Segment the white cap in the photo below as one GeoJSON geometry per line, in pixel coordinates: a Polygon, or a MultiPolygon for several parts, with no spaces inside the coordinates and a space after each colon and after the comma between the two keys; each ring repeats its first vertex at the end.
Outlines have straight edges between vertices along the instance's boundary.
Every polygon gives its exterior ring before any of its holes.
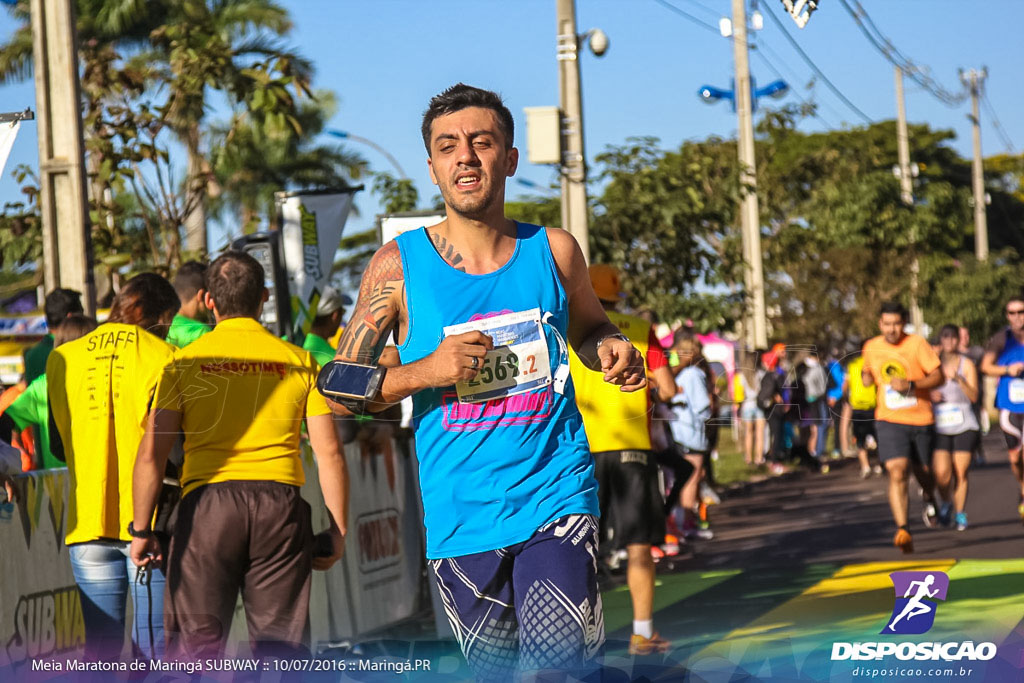
{"type": "Polygon", "coordinates": [[[352,299],[349,296],[342,294],[332,287],[329,286],[324,288],[319,301],[316,313],[317,317],[329,315],[335,311],[353,303],[352,299]]]}

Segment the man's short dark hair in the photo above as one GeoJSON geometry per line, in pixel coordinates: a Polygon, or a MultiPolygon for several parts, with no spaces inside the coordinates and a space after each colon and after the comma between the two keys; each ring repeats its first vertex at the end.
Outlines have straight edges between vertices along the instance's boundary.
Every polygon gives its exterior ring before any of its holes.
{"type": "Polygon", "coordinates": [[[902,303],[894,301],[891,301],[882,303],[880,310],[880,315],[891,314],[897,314],[901,316],[901,321],[906,322],[908,317],[908,311],[902,303]]]}
{"type": "Polygon", "coordinates": [[[448,88],[431,99],[427,109],[424,113],[421,128],[422,137],[428,156],[431,151],[431,130],[433,121],[438,117],[454,113],[463,109],[474,107],[489,109],[495,112],[499,126],[505,138],[505,147],[510,150],[513,146],[514,132],[513,116],[498,93],[459,83],[448,88]]]}
{"type": "Polygon", "coordinates": [[[218,315],[222,317],[242,316],[247,317],[256,317],[262,300],[265,274],[262,265],[248,254],[240,251],[227,251],[212,262],[207,270],[206,279],[207,290],[215,303],[218,315]]]}
{"type": "Polygon", "coordinates": [[[1024,303],[1024,290],[1008,297],[1004,306],[1004,309],[1009,306],[1010,303],[1015,302],[1019,302],[1024,303]]]}
{"type": "Polygon", "coordinates": [[[46,296],[44,304],[44,312],[48,328],[52,332],[68,315],[84,313],[81,301],[81,293],[75,290],[63,288],[56,288],[46,296]]]}
{"type": "Polygon", "coordinates": [[[189,261],[182,264],[175,275],[173,282],[173,286],[182,302],[193,298],[202,290],[206,289],[205,280],[205,275],[207,268],[206,264],[195,261],[189,261]]]}

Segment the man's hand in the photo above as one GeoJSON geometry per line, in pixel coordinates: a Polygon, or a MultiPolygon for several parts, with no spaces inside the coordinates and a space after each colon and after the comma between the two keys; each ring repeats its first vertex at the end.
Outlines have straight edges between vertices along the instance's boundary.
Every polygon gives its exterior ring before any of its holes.
{"type": "Polygon", "coordinates": [[[492,338],[479,331],[471,331],[462,334],[446,337],[434,352],[425,358],[418,369],[425,373],[424,381],[431,387],[447,387],[462,381],[469,381],[475,379],[483,365],[483,361],[487,352],[493,349],[492,338]]]}
{"type": "Polygon", "coordinates": [[[1020,377],[1024,369],[1024,362],[1016,362],[1009,364],[1006,368],[1006,375],[1013,377],[1020,377]]]}
{"type": "Polygon", "coordinates": [[[893,377],[890,382],[890,385],[892,389],[902,394],[908,393],[910,389],[910,384],[907,379],[899,377],[893,377]]]}
{"type": "Polygon", "coordinates": [[[6,475],[0,473],[0,483],[2,483],[6,493],[7,501],[13,503],[18,501],[18,496],[16,487],[15,487],[13,479],[6,475]]]}
{"type": "Polygon", "coordinates": [[[621,391],[628,392],[637,391],[647,385],[643,359],[640,353],[630,342],[615,338],[608,338],[596,349],[601,365],[601,370],[604,374],[604,381],[619,386],[621,391]]]}
{"type": "Polygon", "coordinates": [[[342,556],[344,551],[345,537],[335,528],[316,535],[314,539],[314,556],[312,562],[313,570],[325,571],[334,565],[342,556]]]}
{"type": "Polygon", "coordinates": [[[163,559],[162,549],[158,540],[155,536],[150,536],[145,538],[133,538],[130,547],[130,558],[137,567],[148,566],[151,568],[158,568],[162,565],[163,559]]]}

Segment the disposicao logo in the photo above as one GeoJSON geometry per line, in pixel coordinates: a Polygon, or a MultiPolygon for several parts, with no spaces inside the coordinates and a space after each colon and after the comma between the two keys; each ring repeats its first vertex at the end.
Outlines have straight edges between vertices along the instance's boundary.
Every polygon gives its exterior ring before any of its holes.
{"type": "MultiPolygon", "coordinates": [[[[947,573],[936,571],[899,571],[890,574],[895,594],[895,602],[892,612],[880,634],[886,635],[918,635],[928,632],[934,624],[938,602],[946,599],[950,581],[947,573]]],[[[972,641],[954,642],[839,642],[833,643],[831,660],[879,660],[893,655],[900,660],[985,661],[994,658],[997,653],[996,644],[989,642],[976,643],[972,641]]]]}
{"type": "Polygon", "coordinates": [[[949,578],[945,572],[900,571],[891,573],[890,577],[893,583],[895,592],[895,604],[889,620],[880,633],[885,634],[913,635],[926,633],[933,626],[937,607],[936,600],[945,601],[949,585],[949,578]]]}

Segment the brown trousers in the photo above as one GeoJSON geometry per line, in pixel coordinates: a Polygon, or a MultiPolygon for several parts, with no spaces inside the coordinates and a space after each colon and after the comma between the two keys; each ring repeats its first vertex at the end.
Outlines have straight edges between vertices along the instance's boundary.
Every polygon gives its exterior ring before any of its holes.
{"type": "Polygon", "coordinates": [[[293,657],[309,651],[309,603],[312,563],[312,535],[310,507],[300,496],[298,487],[270,481],[231,481],[202,486],[183,497],[171,539],[166,568],[165,623],[168,656],[188,660],[222,657],[238,595],[241,590],[253,656],[293,657]]]}

